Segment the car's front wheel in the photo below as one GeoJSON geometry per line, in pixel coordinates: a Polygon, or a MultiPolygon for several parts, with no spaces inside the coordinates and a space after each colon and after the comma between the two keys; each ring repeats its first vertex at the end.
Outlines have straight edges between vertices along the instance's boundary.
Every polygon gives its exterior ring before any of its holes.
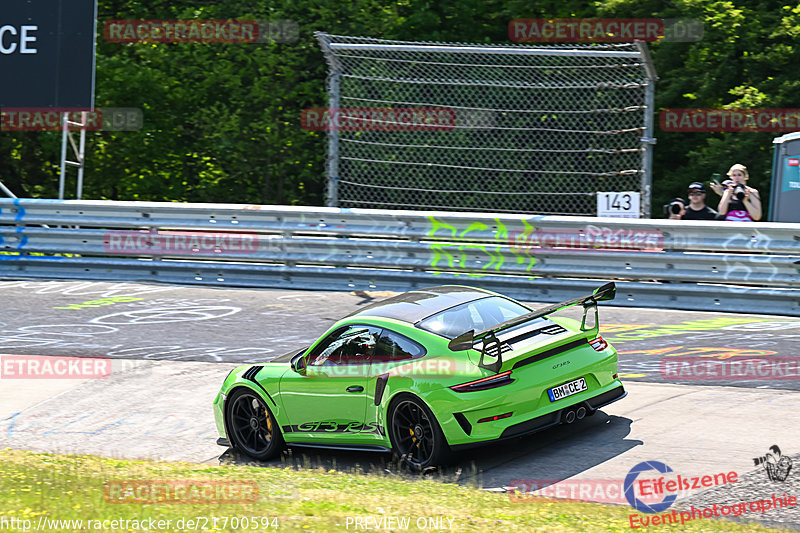
{"type": "Polygon", "coordinates": [[[402,463],[417,471],[442,464],[443,460],[448,448],[445,438],[434,416],[425,404],[420,400],[412,396],[408,395],[395,400],[391,405],[389,414],[390,436],[394,452],[398,455],[402,463]]]}
{"type": "Polygon", "coordinates": [[[284,440],[273,415],[261,397],[248,389],[239,388],[229,398],[226,404],[227,417],[227,425],[230,441],[234,448],[257,460],[265,460],[273,458],[280,453],[284,446],[284,440]]]}

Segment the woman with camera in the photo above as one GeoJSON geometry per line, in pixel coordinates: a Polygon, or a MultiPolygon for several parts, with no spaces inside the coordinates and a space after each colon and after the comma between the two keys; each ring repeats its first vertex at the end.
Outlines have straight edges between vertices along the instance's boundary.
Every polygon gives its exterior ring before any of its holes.
{"type": "Polygon", "coordinates": [[[734,164],[727,173],[731,180],[731,184],[724,186],[715,181],[711,186],[715,191],[722,196],[718,208],[720,215],[725,215],[725,220],[734,221],[759,221],[762,215],[762,208],[758,191],[746,185],[749,175],[745,166],[741,164],[734,164]]]}

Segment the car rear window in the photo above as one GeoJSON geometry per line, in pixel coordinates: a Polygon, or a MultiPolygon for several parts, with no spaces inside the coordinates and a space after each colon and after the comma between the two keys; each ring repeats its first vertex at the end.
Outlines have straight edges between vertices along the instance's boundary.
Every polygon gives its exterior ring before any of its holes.
{"type": "Polygon", "coordinates": [[[496,296],[491,296],[461,304],[430,316],[418,322],[416,326],[424,330],[452,339],[461,334],[471,330],[477,331],[492,327],[518,316],[528,313],[530,309],[508,299],[496,296]]]}
{"type": "Polygon", "coordinates": [[[423,346],[416,342],[404,336],[387,329],[383,329],[381,336],[375,347],[375,352],[372,358],[373,361],[387,362],[392,361],[399,361],[417,358],[424,356],[426,352],[423,346]]]}

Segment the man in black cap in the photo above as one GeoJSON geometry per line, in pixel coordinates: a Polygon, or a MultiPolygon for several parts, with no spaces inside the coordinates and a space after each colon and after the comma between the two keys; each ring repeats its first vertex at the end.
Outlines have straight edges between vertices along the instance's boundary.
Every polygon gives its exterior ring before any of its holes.
{"type": "Polygon", "coordinates": [[[670,219],[693,220],[717,220],[721,218],[717,212],[705,204],[706,194],[706,189],[702,182],[694,182],[689,185],[688,190],[689,205],[685,205],[683,210],[679,213],[670,215],[670,219]]]}

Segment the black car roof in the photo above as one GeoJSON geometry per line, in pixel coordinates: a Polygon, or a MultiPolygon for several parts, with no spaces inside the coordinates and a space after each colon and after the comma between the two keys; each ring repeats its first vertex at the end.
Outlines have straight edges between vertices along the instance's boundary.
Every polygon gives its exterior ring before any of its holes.
{"type": "Polygon", "coordinates": [[[348,317],[362,315],[375,316],[389,318],[415,323],[431,315],[460,304],[494,295],[490,292],[482,289],[463,286],[446,285],[419,289],[414,290],[370,304],[352,313],[348,317]]]}

